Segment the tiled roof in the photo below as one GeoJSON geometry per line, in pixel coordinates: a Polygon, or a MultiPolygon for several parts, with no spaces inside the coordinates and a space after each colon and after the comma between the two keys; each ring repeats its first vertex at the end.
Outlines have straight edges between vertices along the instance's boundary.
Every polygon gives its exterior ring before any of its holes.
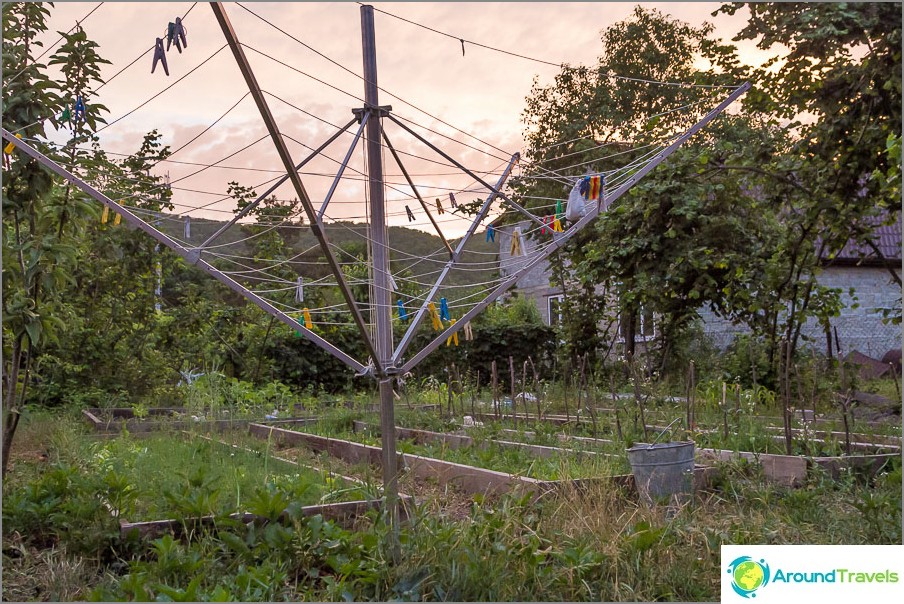
{"type": "MultiPolygon", "coordinates": [[[[902,226],[899,213],[898,218],[894,224],[877,226],[873,241],[884,258],[888,260],[902,260],[902,226]]],[[[869,245],[860,245],[850,240],[835,257],[835,260],[844,261],[856,261],[870,259],[877,260],[875,251],[869,245]]]]}

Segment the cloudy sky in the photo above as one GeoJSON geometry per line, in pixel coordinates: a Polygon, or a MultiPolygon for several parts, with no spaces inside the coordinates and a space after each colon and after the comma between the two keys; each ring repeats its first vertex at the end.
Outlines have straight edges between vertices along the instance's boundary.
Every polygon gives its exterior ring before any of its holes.
{"type": "MultiPolygon", "coordinates": [[[[232,179],[262,192],[282,169],[269,137],[243,151],[239,150],[267,134],[213,14],[207,3],[105,3],[82,23],[89,36],[100,44],[99,53],[112,63],[102,70],[107,80],[141,56],[100,90],[96,99],[109,107],[108,126],[100,134],[104,149],[125,154],[137,149],[145,132],[157,129],[176,154],[160,168],[173,180],[176,212],[221,219],[231,217],[232,202],[218,202],[232,179]],[[167,54],[169,77],[159,67],[151,74],[153,40],[165,34],[167,23],[189,11],[185,21],[189,44],[180,55],[173,47],[167,54]],[[179,149],[220,118],[218,123],[192,143],[179,149]],[[218,161],[220,166],[193,173],[218,161]]],[[[380,101],[469,168],[486,174],[491,183],[510,154],[523,148],[521,113],[535,77],[541,85],[551,83],[559,68],[466,44],[464,56],[460,42],[378,12],[375,18],[379,85],[384,89],[380,101]],[[481,140],[471,138],[440,120],[481,140]]],[[[227,2],[226,9],[283,133],[296,163],[316,147],[352,118],[351,109],[362,105],[360,7],[355,3],[250,3],[243,6],[227,2]]],[[[557,64],[593,64],[601,52],[600,31],[630,15],[635,3],[509,3],[376,3],[376,8],[455,36],[557,64]]],[[[422,159],[404,156],[405,165],[428,200],[441,196],[447,208],[450,189],[461,202],[486,195],[442,159],[395,127],[387,129],[398,149],[422,159]]],[[[714,23],[718,36],[729,40],[743,27],[746,15],[711,17],[719,3],[644,3],[691,24],[714,23]]],[[[335,218],[364,218],[363,152],[359,146],[327,214],[335,218]]],[[[345,134],[304,169],[303,181],[318,207],[353,138],[345,134]]],[[[44,43],[49,46],[98,4],[77,2],[56,4],[44,43]]],[[[388,188],[390,224],[408,225],[404,205],[419,209],[401,183],[388,188]]],[[[460,235],[467,224],[447,213],[440,219],[449,237],[460,235]]],[[[740,45],[744,61],[757,64],[767,56],[747,42],[740,45]]],[[[404,182],[387,155],[387,182],[404,182]]],[[[280,199],[296,197],[289,183],[275,192],[280,199]]],[[[414,226],[423,227],[426,217],[419,211],[414,226]]]]}

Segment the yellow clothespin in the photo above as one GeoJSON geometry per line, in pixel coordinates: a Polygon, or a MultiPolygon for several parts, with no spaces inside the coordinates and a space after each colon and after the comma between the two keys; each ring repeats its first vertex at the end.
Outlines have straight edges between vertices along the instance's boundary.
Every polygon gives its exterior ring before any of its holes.
{"type": "Polygon", "coordinates": [[[442,323],[434,303],[430,302],[427,307],[432,321],[433,327],[436,331],[442,331],[442,323]]]}
{"type": "Polygon", "coordinates": [[[101,218],[101,224],[106,224],[108,220],[109,214],[109,206],[104,205],[104,209],[101,218]]]}
{"type": "MultiPolygon", "coordinates": [[[[8,155],[10,155],[15,148],[15,144],[13,142],[9,142],[5,147],[4,149],[4,153],[8,155]]],[[[23,135],[19,134],[15,134],[16,138],[21,140],[23,135]]]]}
{"type": "MultiPolygon", "coordinates": [[[[459,344],[458,332],[455,332],[447,338],[446,346],[448,347],[454,341],[456,348],[459,344]]],[[[450,320],[451,326],[455,325],[456,321],[454,318],[450,320]]]]}
{"type": "Polygon", "coordinates": [[[552,231],[557,232],[563,232],[563,228],[562,227],[561,222],[558,216],[556,216],[553,221],[552,231]]]}
{"type": "Polygon", "coordinates": [[[473,341],[473,332],[472,327],[470,321],[467,321],[463,327],[464,340],[469,341],[473,341]]]}
{"type": "Polygon", "coordinates": [[[113,225],[116,226],[120,224],[121,220],[122,217],[120,213],[116,213],[116,214],[113,221],[113,225]]]}
{"type": "Polygon", "coordinates": [[[306,329],[311,330],[313,327],[311,316],[309,309],[306,306],[303,310],[304,325],[306,329]]]}

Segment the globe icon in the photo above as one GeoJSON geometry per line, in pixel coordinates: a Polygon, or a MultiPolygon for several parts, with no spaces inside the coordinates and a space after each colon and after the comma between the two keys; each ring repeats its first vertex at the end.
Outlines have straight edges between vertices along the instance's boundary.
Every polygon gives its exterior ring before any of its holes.
{"type": "Polygon", "coordinates": [[[733,577],[735,584],[745,591],[750,592],[754,591],[762,585],[765,578],[763,569],[759,564],[752,560],[747,560],[737,565],[734,570],[733,577]]]}

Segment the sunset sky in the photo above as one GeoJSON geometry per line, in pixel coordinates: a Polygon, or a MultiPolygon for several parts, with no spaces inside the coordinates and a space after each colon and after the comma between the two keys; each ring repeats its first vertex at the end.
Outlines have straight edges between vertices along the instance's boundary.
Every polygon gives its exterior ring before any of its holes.
{"type": "MultiPolygon", "coordinates": [[[[265,191],[264,182],[280,175],[283,170],[269,138],[201,173],[185,178],[204,166],[180,163],[213,164],[267,133],[228,47],[217,52],[226,42],[208,4],[198,2],[185,19],[189,45],[180,55],[174,47],[167,54],[170,77],[160,67],[151,75],[152,51],[99,90],[97,100],[109,108],[109,123],[143,103],[213,55],[207,63],[142,108],[100,132],[102,146],[109,152],[135,152],[145,133],[156,128],[173,150],[179,148],[238,103],[216,126],[160,166],[174,182],[174,199],[179,213],[223,219],[231,217],[233,202],[218,202],[230,180],[265,191]]],[[[377,12],[376,25],[379,85],[398,99],[381,93],[381,104],[391,104],[396,115],[454,139],[423,131],[427,138],[491,182],[510,153],[524,149],[522,113],[534,79],[549,85],[559,68],[498,53],[466,43],[464,56],[459,42],[377,12]],[[424,114],[420,109],[506,152],[476,141],[424,114]],[[477,150],[453,142],[464,141],[477,150]]],[[[283,133],[314,148],[351,118],[351,108],[361,106],[362,82],[358,76],[362,71],[359,4],[353,3],[252,3],[245,6],[341,66],[330,62],[234,3],[225,6],[283,133]],[[264,53],[310,75],[303,75],[260,54],[264,53]],[[307,115],[275,98],[276,96],[317,117],[307,115]]],[[[558,64],[594,64],[601,53],[600,31],[629,16],[636,3],[536,3],[376,3],[374,7],[461,38],[558,64]]],[[[102,69],[108,79],[153,46],[155,37],[164,36],[168,22],[186,13],[192,3],[106,3],[85,20],[82,27],[100,46],[99,53],[112,63],[102,69]]],[[[429,201],[441,196],[448,207],[447,190],[454,190],[460,202],[480,196],[471,179],[444,165],[406,157],[406,166],[429,201]]],[[[711,17],[719,3],[645,3],[645,7],[656,9],[694,25],[713,22],[718,36],[729,40],[744,26],[746,15],[711,17]]],[[[353,169],[363,170],[363,153],[360,146],[327,214],[335,218],[363,218],[365,182],[353,169]]],[[[41,38],[49,46],[98,3],[58,3],[51,11],[51,31],[41,38]]],[[[336,162],[320,157],[307,166],[302,180],[318,207],[336,171],[336,162]]],[[[388,191],[390,225],[408,225],[404,205],[417,209],[416,202],[402,199],[409,189],[400,185],[388,191]]],[[[399,150],[443,163],[442,159],[394,127],[387,130],[399,150]]],[[[352,135],[344,135],[325,151],[330,158],[340,161],[347,151],[352,135]]],[[[745,42],[739,45],[745,62],[758,63],[770,55],[745,42]]],[[[459,236],[467,224],[447,213],[441,219],[448,236],[459,236]]],[[[388,182],[402,183],[398,169],[387,154],[386,170],[388,182]]],[[[296,164],[308,153],[301,144],[288,142],[296,164]]],[[[288,183],[275,192],[279,198],[294,198],[294,191],[288,183]]],[[[425,228],[421,212],[412,227],[425,228]]]]}

